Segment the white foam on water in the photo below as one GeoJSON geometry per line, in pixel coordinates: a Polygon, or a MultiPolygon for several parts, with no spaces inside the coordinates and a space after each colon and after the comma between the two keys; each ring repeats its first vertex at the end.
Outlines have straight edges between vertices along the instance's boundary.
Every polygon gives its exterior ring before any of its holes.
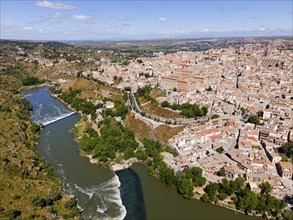
{"type": "Polygon", "coordinates": [[[94,194],[94,193],[91,189],[85,188],[85,189],[81,187],[80,187],[75,184],[75,187],[78,191],[83,193],[84,194],[88,195],[89,197],[89,201],[91,199],[94,194]]]}
{"type": "MultiPolygon", "coordinates": [[[[96,216],[96,218],[101,219],[115,219],[120,220],[125,218],[127,212],[125,207],[122,203],[122,201],[119,188],[121,184],[117,175],[115,174],[111,179],[107,181],[96,186],[89,187],[85,187],[85,188],[75,185],[75,188],[80,192],[89,196],[89,201],[94,195],[100,198],[100,204],[97,205],[96,212],[100,214],[104,214],[106,216],[96,216]],[[112,216],[111,217],[109,213],[107,213],[109,207],[117,207],[120,213],[116,216],[112,216]]],[[[80,207],[85,208],[80,203],[79,205],[80,207]]]]}
{"type": "Polygon", "coordinates": [[[35,121],[35,123],[39,124],[43,124],[45,126],[53,123],[68,117],[74,114],[76,114],[76,112],[69,112],[71,113],[62,114],[55,117],[46,117],[40,120],[35,121]]]}
{"type": "Polygon", "coordinates": [[[42,118],[41,114],[40,114],[43,107],[43,103],[42,105],[41,103],[37,109],[37,110],[35,114],[38,118],[42,118]]]}
{"type": "Polygon", "coordinates": [[[62,115],[62,113],[60,109],[61,108],[59,108],[55,105],[53,103],[53,109],[54,107],[57,111],[59,115],[62,115]]]}
{"type": "Polygon", "coordinates": [[[77,112],[69,112],[71,113],[63,114],[61,115],[56,117],[50,118],[41,124],[43,124],[45,126],[53,123],[65,118],[70,116],[76,113],[77,112]]]}
{"type": "Polygon", "coordinates": [[[22,96],[24,97],[28,97],[33,95],[35,94],[28,94],[26,95],[22,96]]]}
{"type": "Polygon", "coordinates": [[[99,207],[97,204],[97,208],[96,211],[103,214],[106,210],[107,212],[107,208],[99,207]]]}

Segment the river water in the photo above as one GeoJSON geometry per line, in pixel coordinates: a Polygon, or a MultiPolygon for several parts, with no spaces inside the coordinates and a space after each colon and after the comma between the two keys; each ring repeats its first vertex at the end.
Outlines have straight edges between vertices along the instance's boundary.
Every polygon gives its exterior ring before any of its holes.
{"type": "Polygon", "coordinates": [[[137,220],[152,219],[195,219],[232,220],[236,219],[243,220],[247,220],[260,219],[253,217],[247,216],[210,204],[206,204],[196,200],[186,200],[179,196],[176,191],[165,186],[147,174],[147,170],[142,165],[136,164],[130,169],[125,170],[114,173],[98,165],[91,164],[88,159],[80,156],[77,144],[74,140],[74,136],[69,130],[73,128],[75,124],[81,117],[77,114],[72,114],[72,111],[57,99],[51,97],[46,87],[39,87],[24,91],[23,96],[33,105],[33,116],[32,121],[38,123],[47,124],[41,134],[40,139],[37,149],[41,156],[48,160],[56,175],[62,180],[62,184],[65,192],[73,195],[77,198],[79,206],[83,209],[82,215],[84,219],[133,219],[137,220]]]}

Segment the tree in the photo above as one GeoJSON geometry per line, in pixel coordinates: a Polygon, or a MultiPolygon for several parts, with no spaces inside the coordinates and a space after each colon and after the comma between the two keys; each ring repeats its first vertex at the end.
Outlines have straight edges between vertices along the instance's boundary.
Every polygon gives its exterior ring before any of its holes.
{"type": "Polygon", "coordinates": [[[75,199],[73,198],[71,198],[71,199],[66,202],[65,201],[64,207],[69,209],[75,207],[76,205],[77,204],[75,199]]]}
{"type": "Polygon", "coordinates": [[[206,183],[206,179],[202,176],[202,169],[198,167],[193,167],[190,169],[184,169],[185,175],[187,178],[192,179],[193,183],[196,187],[200,186],[200,187],[204,185],[206,183]]]}
{"type": "Polygon", "coordinates": [[[8,219],[17,219],[17,217],[21,215],[21,211],[14,209],[10,209],[12,210],[7,211],[6,216],[8,219]]]}
{"type": "Polygon", "coordinates": [[[282,215],[283,219],[286,220],[292,220],[293,218],[293,210],[287,210],[289,209],[285,210],[284,211],[282,215]]]}
{"type": "Polygon", "coordinates": [[[126,91],[131,91],[131,87],[129,86],[127,86],[123,89],[126,91]]]}
{"type": "Polygon", "coordinates": [[[151,87],[150,86],[146,86],[141,88],[140,86],[137,90],[137,95],[140,97],[144,97],[145,95],[149,95],[151,91],[151,87]]]}
{"type": "Polygon", "coordinates": [[[263,195],[260,195],[258,198],[257,210],[261,213],[266,211],[267,209],[267,203],[266,205],[267,201],[267,197],[263,195]]]}
{"type": "Polygon", "coordinates": [[[220,147],[216,149],[217,152],[221,154],[222,153],[224,152],[224,148],[222,147],[220,147]]]}
{"type": "Polygon", "coordinates": [[[124,157],[126,160],[135,156],[134,149],[130,147],[126,148],[126,150],[124,152],[124,157]]]}
{"type": "Polygon", "coordinates": [[[225,193],[220,193],[216,196],[222,201],[224,200],[229,196],[225,193]]]}
{"type": "Polygon", "coordinates": [[[35,197],[37,198],[34,198],[32,202],[34,206],[38,206],[42,208],[46,206],[46,200],[43,198],[35,197]]]}
{"type": "Polygon", "coordinates": [[[77,77],[80,77],[78,78],[82,77],[82,71],[78,71],[77,73],[77,77]]]}
{"type": "Polygon", "coordinates": [[[225,176],[225,170],[226,169],[222,168],[218,171],[217,170],[217,175],[220,176],[225,176]]]}
{"type": "Polygon", "coordinates": [[[278,152],[280,153],[284,153],[288,158],[293,158],[293,142],[291,141],[289,141],[289,142],[282,145],[282,147],[278,148],[278,152]]]}
{"type": "Polygon", "coordinates": [[[147,160],[148,156],[146,152],[141,150],[137,150],[136,155],[136,156],[139,160],[143,160],[143,161],[147,160]]]}
{"type": "Polygon", "coordinates": [[[206,106],[204,106],[200,109],[202,109],[204,115],[206,115],[208,112],[208,110],[206,106]]]}
{"type": "Polygon", "coordinates": [[[28,76],[22,80],[22,85],[24,86],[35,85],[44,81],[40,81],[37,77],[29,75],[30,76],[28,76]]]}
{"type": "Polygon", "coordinates": [[[194,187],[192,182],[191,179],[183,178],[181,179],[180,179],[178,188],[178,192],[182,195],[183,195],[184,198],[189,199],[193,197],[194,196],[194,192],[193,191],[194,187]]]}
{"type": "Polygon", "coordinates": [[[258,125],[260,122],[260,120],[258,116],[256,115],[250,115],[248,119],[249,124],[250,123],[254,123],[252,124],[258,125]]]}
{"type": "Polygon", "coordinates": [[[170,103],[166,102],[168,101],[164,101],[161,103],[161,107],[170,107],[170,103]]]}
{"type": "Polygon", "coordinates": [[[210,184],[206,186],[204,190],[207,194],[212,202],[213,201],[214,201],[216,197],[219,187],[220,186],[216,183],[210,183],[210,184]]]}
{"type": "Polygon", "coordinates": [[[240,193],[240,194],[238,198],[238,205],[239,209],[244,210],[246,212],[250,213],[257,208],[258,203],[258,199],[256,194],[253,192],[252,192],[247,188],[240,193]]]}
{"type": "Polygon", "coordinates": [[[210,85],[207,89],[206,87],[206,91],[212,91],[212,89],[210,85]]]}
{"type": "Polygon", "coordinates": [[[236,188],[234,183],[233,181],[229,181],[225,178],[223,179],[222,180],[222,181],[219,187],[219,193],[224,193],[228,195],[232,195],[234,193],[235,189],[236,188]]]}
{"type": "Polygon", "coordinates": [[[213,114],[211,117],[211,119],[219,118],[220,116],[217,114],[213,114]]]}
{"type": "Polygon", "coordinates": [[[173,169],[169,168],[166,163],[165,164],[164,162],[160,164],[159,167],[160,176],[160,180],[168,186],[177,186],[177,180],[173,169]]]}
{"type": "Polygon", "coordinates": [[[264,182],[260,184],[261,192],[261,194],[266,194],[266,195],[270,193],[273,187],[267,182],[264,182]]]}
{"type": "Polygon", "coordinates": [[[237,190],[243,189],[245,185],[245,180],[241,177],[237,177],[234,182],[236,189],[237,190]]]}
{"type": "Polygon", "coordinates": [[[126,93],[124,93],[123,96],[124,101],[126,102],[129,98],[128,94],[126,93]]]}
{"type": "Polygon", "coordinates": [[[204,193],[201,198],[202,201],[205,202],[211,202],[207,193],[204,193]]]}
{"type": "Polygon", "coordinates": [[[258,111],[257,114],[258,117],[261,118],[263,117],[263,111],[258,111]]]}

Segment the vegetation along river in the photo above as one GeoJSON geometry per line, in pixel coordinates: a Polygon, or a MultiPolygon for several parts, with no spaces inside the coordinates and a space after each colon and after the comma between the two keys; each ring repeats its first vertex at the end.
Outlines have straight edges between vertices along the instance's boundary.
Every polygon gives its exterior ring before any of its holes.
{"type": "Polygon", "coordinates": [[[87,158],[80,156],[78,146],[74,140],[74,135],[69,131],[81,117],[77,114],[72,114],[71,110],[58,100],[50,96],[47,87],[37,87],[23,92],[23,96],[33,105],[33,116],[32,120],[37,123],[47,124],[41,134],[39,143],[37,147],[39,153],[48,160],[55,173],[62,181],[64,191],[76,197],[79,205],[83,210],[82,215],[84,219],[136,219],[140,220],[147,219],[204,219],[227,220],[231,219],[248,220],[259,219],[259,218],[237,214],[233,211],[196,200],[188,200],[184,199],[174,190],[167,187],[155,179],[149,176],[144,166],[136,164],[130,169],[125,170],[114,173],[98,165],[91,164],[87,158]]]}

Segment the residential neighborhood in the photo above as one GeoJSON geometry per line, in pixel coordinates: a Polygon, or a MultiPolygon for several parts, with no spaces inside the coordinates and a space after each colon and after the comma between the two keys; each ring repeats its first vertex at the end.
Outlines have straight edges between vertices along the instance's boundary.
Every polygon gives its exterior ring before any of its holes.
{"type": "MultiPolygon", "coordinates": [[[[224,167],[226,178],[234,179],[241,175],[255,192],[260,191],[259,185],[266,181],[274,185],[273,194],[279,198],[293,194],[292,181],[292,162],[283,162],[282,156],[278,152],[278,148],[292,139],[293,119],[293,79],[292,75],[293,67],[293,52],[289,50],[282,50],[282,40],[270,41],[267,45],[259,44],[246,44],[237,48],[231,47],[223,49],[213,49],[202,52],[179,52],[168,54],[160,52],[154,53],[152,57],[141,57],[132,61],[126,66],[113,64],[109,61],[103,60],[100,67],[99,72],[90,72],[92,77],[110,84],[114,82],[109,79],[121,78],[121,82],[114,86],[118,89],[131,88],[132,93],[136,92],[138,88],[149,86],[164,91],[167,96],[156,98],[159,103],[166,101],[171,104],[191,103],[207,107],[209,120],[201,123],[191,120],[182,131],[168,140],[168,145],[176,150],[178,157],[167,153],[162,154],[166,163],[176,171],[195,166],[202,168],[204,176],[211,182],[220,182],[222,178],[215,175],[218,170],[224,167]],[[217,115],[216,119],[212,119],[211,115],[217,115]],[[253,115],[258,120],[252,121],[253,115]]],[[[173,119],[175,123],[181,119],[173,119]]],[[[84,72],[85,77],[90,73],[84,72]]],[[[165,120],[161,117],[161,121],[165,120]]]]}

